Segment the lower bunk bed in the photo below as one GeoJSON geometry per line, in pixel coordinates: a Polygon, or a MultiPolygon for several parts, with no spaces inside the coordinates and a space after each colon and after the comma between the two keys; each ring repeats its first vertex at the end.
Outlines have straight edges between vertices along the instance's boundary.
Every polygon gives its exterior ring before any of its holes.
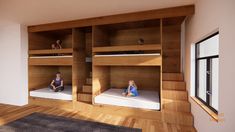
{"type": "Polygon", "coordinates": [[[158,110],[160,110],[160,104],[159,93],[155,91],[141,90],[138,91],[139,95],[140,96],[132,97],[127,97],[122,95],[123,89],[117,89],[111,88],[96,96],[94,99],[95,104],[100,104],[111,105],[128,107],[145,109],[158,110]]]}
{"type": "Polygon", "coordinates": [[[35,90],[30,91],[30,96],[33,97],[43,98],[50,99],[66,100],[71,101],[72,99],[72,87],[70,86],[64,86],[64,90],[59,92],[55,92],[49,89],[48,87],[35,90]]]}

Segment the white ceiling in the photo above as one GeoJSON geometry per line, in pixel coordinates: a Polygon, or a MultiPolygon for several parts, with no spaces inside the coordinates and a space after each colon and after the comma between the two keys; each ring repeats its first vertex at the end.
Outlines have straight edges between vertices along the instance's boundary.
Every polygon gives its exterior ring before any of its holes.
{"type": "Polygon", "coordinates": [[[64,21],[85,18],[101,16],[116,14],[131,12],[163,8],[170,7],[185,5],[193,4],[196,0],[0,0],[0,20],[8,20],[26,25],[32,25],[64,21]]]}

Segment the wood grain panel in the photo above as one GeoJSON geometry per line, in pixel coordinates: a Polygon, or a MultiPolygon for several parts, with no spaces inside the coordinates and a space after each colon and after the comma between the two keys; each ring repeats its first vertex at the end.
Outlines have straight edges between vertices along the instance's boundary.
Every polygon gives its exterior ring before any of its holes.
{"type": "Polygon", "coordinates": [[[188,95],[187,91],[182,91],[168,90],[162,90],[162,98],[165,99],[180,100],[182,100],[187,101],[188,99],[188,95]]]}
{"type": "Polygon", "coordinates": [[[93,26],[93,30],[92,28],[93,33],[92,36],[93,34],[92,39],[94,40],[92,40],[93,42],[92,43],[93,47],[105,46],[109,46],[110,45],[109,34],[107,29],[103,28],[100,26],[93,26]]]}
{"type": "Polygon", "coordinates": [[[61,72],[62,77],[64,80],[64,84],[67,85],[71,85],[72,83],[72,70],[70,66],[67,67],[63,66],[29,66],[29,90],[34,90],[47,87],[49,86],[51,82],[55,77],[55,75],[57,72],[61,72]]]}
{"type": "Polygon", "coordinates": [[[91,93],[92,93],[92,86],[90,85],[83,85],[83,87],[82,92],[91,93]]]}
{"type": "Polygon", "coordinates": [[[54,43],[56,43],[56,39],[57,41],[58,39],[62,41],[62,48],[72,48],[72,34],[71,29],[68,29],[64,30],[58,30],[47,32],[43,32],[29,33],[29,49],[32,50],[50,49],[51,49],[51,45],[54,43]]]}
{"type": "MultiPolygon", "coordinates": [[[[70,85],[71,87],[72,83],[72,67],[70,66],[62,66],[58,67],[58,69],[59,73],[60,72],[62,77],[64,81],[64,85],[70,85]]],[[[55,74],[54,72],[54,76],[55,78],[55,74]]]]}
{"type": "Polygon", "coordinates": [[[29,91],[32,90],[34,90],[47,87],[50,85],[51,80],[55,77],[55,73],[58,72],[58,68],[56,67],[51,67],[47,66],[43,67],[37,66],[29,66],[28,72],[29,78],[28,76],[29,81],[28,83],[29,87],[29,91]]]}
{"type": "MultiPolygon", "coordinates": [[[[62,41],[62,48],[72,48],[72,34],[68,34],[68,35],[61,36],[57,36],[55,41],[59,39],[60,40],[62,41]]],[[[54,43],[55,43],[55,42],[54,41],[54,43]]]]}
{"type": "Polygon", "coordinates": [[[181,25],[180,24],[176,25],[172,25],[168,26],[169,25],[163,26],[162,50],[163,52],[163,72],[172,73],[176,73],[181,71],[181,44],[181,36],[180,38],[181,32],[181,25]]]}
{"type": "Polygon", "coordinates": [[[91,103],[92,101],[92,94],[84,93],[78,93],[78,100],[80,101],[87,102],[91,103]]]}
{"type": "Polygon", "coordinates": [[[63,53],[72,54],[73,52],[72,48],[67,48],[69,49],[56,49],[50,50],[52,49],[48,50],[29,50],[29,55],[39,55],[48,54],[63,53]]]}
{"type": "Polygon", "coordinates": [[[149,56],[145,55],[147,56],[105,56],[93,57],[93,64],[97,66],[160,66],[161,64],[161,56],[155,55],[157,56],[149,56]]]}
{"type": "Polygon", "coordinates": [[[13,121],[21,118],[35,112],[38,112],[51,115],[67,117],[68,118],[84,120],[99,122],[108,124],[142,129],[143,132],[171,132],[175,131],[184,132],[197,132],[193,126],[193,121],[192,115],[181,112],[169,112],[150,111],[135,109],[115,107],[105,107],[93,106],[89,104],[81,102],[78,102],[76,106],[78,106],[76,110],[71,110],[60,108],[56,108],[44,106],[31,105],[21,106],[16,106],[6,105],[0,104],[0,117],[1,115],[0,125],[3,125],[13,121]]]}
{"type": "Polygon", "coordinates": [[[93,48],[93,52],[112,52],[119,51],[117,52],[124,51],[133,51],[148,50],[161,50],[161,45],[159,44],[145,44],[143,45],[134,45],[126,46],[128,45],[120,46],[113,46],[99,47],[95,47],[93,48]]]}
{"type": "Polygon", "coordinates": [[[186,112],[190,112],[191,110],[190,103],[187,101],[176,100],[164,99],[163,102],[163,109],[170,111],[171,109],[171,111],[186,112]]]}
{"type": "Polygon", "coordinates": [[[62,57],[58,58],[29,58],[29,63],[28,61],[29,65],[33,65],[44,66],[42,65],[47,66],[67,66],[65,65],[70,66],[72,66],[73,62],[73,58],[71,57],[62,57]]]}
{"type": "Polygon", "coordinates": [[[75,72],[73,74],[73,83],[74,81],[73,90],[73,101],[75,102],[79,99],[78,95],[77,95],[79,91],[82,91],[82,87],[85,83],[86,75],[86,65],[85,60],[86,56],[85,45],[85,32],[82,31],[84,30],[78,29],[73,29],[73,41],[74,55],[74,59],[73,68],[75,72]]]}
{"type": "Polygon", "coordinates": [[[163,73],[163,81],[183,81],[184,80],[183,75],[182,73],[163,73]]]}
{"type": "Polygon", "coordinates": [[[30,33],[28,34],[29,42],[29,50],[34,50],[47,49],[51,49],[51,44],[55,42],[54,38],[51,37],[46,34],[38,33],[30,33]]]}
{"type": "Polygon", "coordinates": [[[130,80],[134,80],[139,90],[148,90],[159,91],[160,87],[160,68],[158,67],[138,67],[130,66],[132,67],[121,66],[117,66],[119,67],[113,66],[115,67],[110,67],[111,88],[127,88],[128,86],[128,81],[130,80]]]}
{"type": "Polygon", "coordinates": [[[186,83],[183,81],[164,81],[162,82],[163,84],[163,89],[166,90],[186,90],[186,83]]]}
{"type": "Polygon", "coordinates": [[[145,44],[158,44],[160,43],[160,39],[159,26],[158,27],[142,28],[129,29],[113,31],[112,29],[109,33],[110,35],[110,45],[114,46],[115,45],[134,45],[138,44],[138,41],[140,38],[143,39],[145,44]]]}
{"type": "Polygon", "coordinates": [[[44,106],[57,108],[66,109],[72,109],[73,107],[72,101],[57,100],[53,99],[38,98],[36,97],[30,97],[29,100],[29,104],[34,105],[44,106]]]}
{"type": "Polygon", "coordinates": [[[29,32],[47,31],[49,30],[62,29],[79,27],[83,27],[97,25],[107,24],[114,23],[118,23],[134,21],[146,20],[155,19],[165,18],[174,17],[185,16],[189,16],[194,14],[194,5],[185,5],[187,6],[172,7],[168,8],[160,9],[131,13],[122,14],[106,16],[91,18],[76,20],[64,22],[53,23],[38,25],[30,26],[28,29],[29,32]]]}
{"type": "Polygon", "coordinates": [[[86,56],[91,57],[92,55],[92,32],[86,32],[85,35],[85,40],[86,38],[85,42],[86,44],[85,43],[86,49],[86,56]]]}
{"type": "Polygon", "coordinates": [[[109,88],[110,88],[110,68],[108,67],[93,66],[92,84],[92,88],[93,98],[97,95],[98,95],[109,88]]]}

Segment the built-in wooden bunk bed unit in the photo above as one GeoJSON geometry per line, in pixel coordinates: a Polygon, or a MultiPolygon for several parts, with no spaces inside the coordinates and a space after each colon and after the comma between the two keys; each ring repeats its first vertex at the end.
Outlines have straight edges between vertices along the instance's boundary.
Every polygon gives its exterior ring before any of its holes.
{"type": "Polygon", "coordinates": [[[181,48],[180,44],[181,34],[181,24],[186,17],[194,13],[194,6],[186,6],[155,10],[102,17],[41,25],[29,26],[28,30],[29,34],[29,99],[31,104],[48,105],[53,105],[57,107],[74,108],[79,107],[80,102],[96,105],[111,105],[154,110],[161,110],[163,102],[162,98],[163,72],[168,73],[179,73],[181,69],[181,48]],[[48,89],[50,82],[58,71],[62,73],[66,88],[63,92],[54,93],[48,89]],[[138,86],[139,96],[130,98],[122,96],[123,89],[127,87],[129,80],[134,80],[138,86]],[[62,49],[52,50],[50,45],[59,39],[62,40],[62,49]]]}
{"type": "Polygon", "coordinates": [[[81,28],[76,28],[57,30],[37,32],[29,32],[29,58],[28,62],[29,66],[29,93],[30,103],[46,105],[52,105],[64,107],[69,108],[73,108],[73,102],[78,102],[78,93],[82,92],[84,86],[86,86],[87,78],[91,78],[90,74],[92,69],[91,60],[91,27],[85,27],[81,28]],[[65,90],[61,92],[54,92],[49,90],[49,86],[52,79],[54,79],[57,72],[60,72],[64,81],[65,90]],[[55,40],[62,40],[62,49],[51,49],[51,45],[57,41],[55,40]]]}
{"type": "Polygon", "coordinates": [[[149,20],[105,25],[95,26],[93,28],[94,35],[93,38],[93,86],[92,90],[93,96],[93,103],[98,104],[102,104],[142,108],[154,109],[159,110],[160,108],[160,97],[161,67],[162,63],[161,50],[161,22],[160,18],[155,20],[149,20]],[[128,85],[128,80],[134,80],[138,87],[139,96],[130,98],[126,97],[121,94],[128,85]]]}

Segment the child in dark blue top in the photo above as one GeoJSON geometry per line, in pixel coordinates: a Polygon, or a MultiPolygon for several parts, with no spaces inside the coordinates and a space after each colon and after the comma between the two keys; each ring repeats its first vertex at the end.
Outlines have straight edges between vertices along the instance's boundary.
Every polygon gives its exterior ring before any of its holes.
{"type": "Polygon", "coordinates": [[[56,73],[56,78],[52,80],[50,85],[49,88],[55,92],[59,92],[64,90],[63,79],[61,77],[61,73],[59,72],[56,73]]]}
{"type": "Polygon", "coordinates": [[[137,86],[136,85],[134,81],[135,80],[130,80],[129,83],[129,85],[127,89],[126,88],[122,94],[125,96],[134,96],[132,97],[138,96],[137,86]]]}

